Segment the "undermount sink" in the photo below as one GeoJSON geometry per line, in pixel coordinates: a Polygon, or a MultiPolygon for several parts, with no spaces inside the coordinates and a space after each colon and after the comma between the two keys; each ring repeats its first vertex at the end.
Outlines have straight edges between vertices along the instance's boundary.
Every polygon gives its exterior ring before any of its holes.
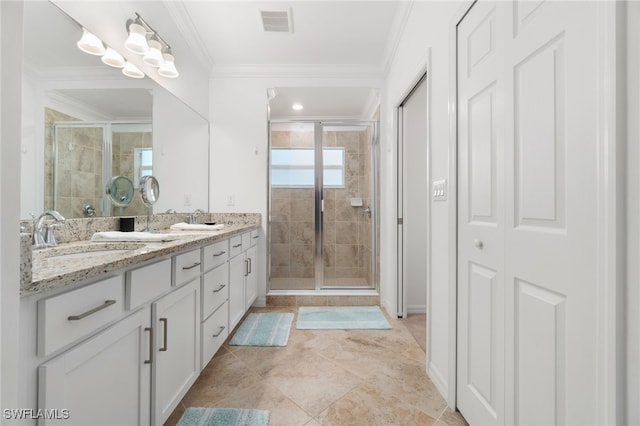
{"type": "Polygon", "coordinates": [[[102,256],[110,256],[130,252],[146,246],[142,243],[93,243],[88,244],[65,246],[61,246],[35,251],[34,254],[42,259],[51,260],[92,258],[102,256]]]}

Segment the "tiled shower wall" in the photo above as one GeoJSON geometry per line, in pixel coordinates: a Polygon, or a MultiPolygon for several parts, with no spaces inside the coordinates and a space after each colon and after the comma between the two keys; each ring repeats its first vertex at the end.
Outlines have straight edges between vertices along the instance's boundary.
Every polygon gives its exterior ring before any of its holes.
{"type": "MultiPolygon", "coordinates": [[[[345,188],[325,188],[324,194],[323,247],[325,285],[372,285],[371,266],[372,244],[372,219],[363,211],[371,202],[371,135],[369,129],[360,131],[326,131],[323,135],[323,146],[345,147],[345,188]],[[363,207],[351,206],[351,198],[363,198],[363,207]]],[[[314,188],[271,188],[271,267],[272,289],[277,289],[278,278],[314,278],[314,250],[315,240],[314,217],[314,188]]],[[[314,133],[310,131],[273,131],[272,136],[272,147],[313,147],[314,133]]],[[[313,283],[309,280],[301,281],[300,289],[313,289],[313,283]]]]}
{"type": "MultiPolygon", "coordinates": [[[[103,191],[102,174],[103,136],[101,127],[80,129],[64,128],[58,128],[57,181],[55,207],[64,217],[83,217],[82,210],[84,205],[90,204],[99,212],[103,191]]],[[[53,195],[54,175],[54,147],[52,122],[57,121],[80,121],[75,118],[51,109],[45,108],[45,209],[54,209],[53,195]]]]}

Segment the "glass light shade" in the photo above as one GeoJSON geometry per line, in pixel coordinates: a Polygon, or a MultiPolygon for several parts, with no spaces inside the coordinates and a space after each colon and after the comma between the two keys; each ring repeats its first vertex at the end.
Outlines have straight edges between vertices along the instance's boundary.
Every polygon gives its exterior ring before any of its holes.
{"type": "Polygon", "coordinates": [[[105,55],[105,49],[104,45],[100,39],[96,36],[84,28],[83,29],[83,34],[81,38],[77,43],[77,47],[84,52],[93,55],[105,55]]]}
{"type": "Polygon", "coordinates": [[[147,64],[151,66],[159,67],[163,64],[164,60],[161,51],[162,47],[159,41],[152,38],[148,41],[149,48],[148,52],[144,55],[143,60],[147,64]]]}
{"type": "Polygon", "coordinates": [[[122,71],[123,74],[129,77],[136,78],[143,78],[145,75],[138,67],[131,63],[127,61],[122,71]]]}
{"type": "Polygon", "coordinates": [[[123,68],[126,62],[124,58],[117,52],[113,48],[107,47],[106,53],[101,58],[102,62],[110,66],[117,68],[123,68]]]}
{"type": "Polygon", "coordinates": [[[130,51],[137,54],[142,55],[146,54],[148,52],[149,48],[146,37],[146,31],[144,27],[139,24],[133,23],[129,25],[129,35],[125,43],[125,47],[130,51]]]}
{"type": "Polygon", "coordinates": [[[168,53],[163,53],[164,62],[159,68],[158,72],[161,76],[169,78],[175,78],[179,76],[179,72],[177,70],[175,66],[175,60],[173,55],[168,53]]]}

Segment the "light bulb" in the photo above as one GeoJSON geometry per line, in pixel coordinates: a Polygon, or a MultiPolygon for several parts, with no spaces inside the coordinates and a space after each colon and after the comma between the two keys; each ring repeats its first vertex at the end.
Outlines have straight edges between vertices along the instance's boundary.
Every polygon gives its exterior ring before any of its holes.
{"type": "Polygon", "coordinates": [[[113,48],[107,47],[106,53],[101,58],[102,62],[110,66],[117,68],[123,68],[126,62],[124,58],[117,52],[113,48]]]}
{"type": "Polygon", "coordinates": [[[159,68],[158,72],[161,76],[169,78],[175,78],[179,76],[179,72],[177,70],[175,66],[175,59],[173,55],[169,53],[163,53],[164,62],[159,68]]]}
{"type": "Polygon", "coordinates": [[[131,23],[128,28],[129,34],[128,38],[125,42],[125,47],[130,51],[137,54],[142,55],[146,54],[149,49],[146,37],[146,32],[145,28],[141,25],[136,23],[131,23]]]}
{"type": "Polygon", "coordinates": [[[143,78],[145,75],[139,68],[130,62],[127,61],[122,71],[123,74],[129,77],[136,78],[143,78]]]}
{"type": "Polygon", "coordinates": [[[81,38],[77,43],[77,47],[84,52],[93,55],[105,55],[105,48],[101,40],[96,36],[84,28],[83,29],[83,34],[81,38]]]}
{"type": "Polygon", "coordinates": [[[150,66],[159,67],[163,64],[164,60],[161,52],[162,46],[160,42],[154,38],[150,38],[148,42],[149,49],[143,58],[143,61],[150,66]]]}

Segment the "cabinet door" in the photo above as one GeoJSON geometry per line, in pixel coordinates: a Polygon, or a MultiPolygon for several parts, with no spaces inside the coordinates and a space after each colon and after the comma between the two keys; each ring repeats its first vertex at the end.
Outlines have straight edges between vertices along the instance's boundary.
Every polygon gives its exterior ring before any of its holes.
{"type": "Polygon", "coordinates": [[[247,273],[245,281],[245,311],[249,309],[255,300],[257,296],[257,247],[254,245],[246,251],[247,269],[247,273]]]}
{"type": "Polygon", "coordinates": [[[200,367],[200,289],[199,280],[194,280],[155,302],[152,306],[152,319],[155,335],[155,344],[154,385],[152,390],[153,410],[152,424],[163,424],[199,375],[200,367]]]}
{"type": "Polygon", "coordinates": [[[41,419],[39,424],[90,425],[150,425],[151,336],[149,308],[146,308],[135,313],[95,336],[41,365],[38,370],[38,404],[40,409],[58,410],[58,420],[41,419]],[[66,416],[62,409],[68,410],[68,420],[66,416]]]}
{"type": "Polygon", "coordinates": [[[244,314],[245,299],[244,295],[245,277],[247,264],[244,253],[243,253],[229,260],[229,322],[230,332],[236,326],[244,314]]]}

